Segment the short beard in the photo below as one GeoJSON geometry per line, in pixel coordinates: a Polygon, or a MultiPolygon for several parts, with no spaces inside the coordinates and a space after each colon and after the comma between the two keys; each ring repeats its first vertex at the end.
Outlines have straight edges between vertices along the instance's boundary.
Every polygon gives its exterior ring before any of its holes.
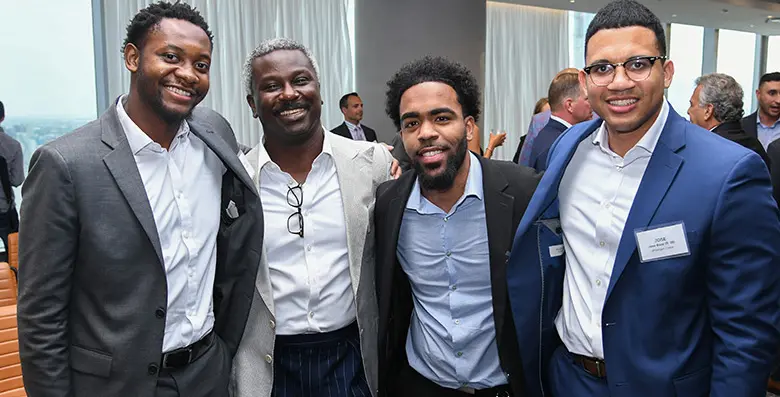
{"type": "Polygon", "coordinates": [[[452,187],[458,172],[463,163],[468,152],[468,144],[465,132],[462,139],[459,142],[455,154],[447,159],[445,169],[441,174],[433,176],[427,174],[424,166],[418,161],[414,161],[413,167],[420,183],[422,187],[426,190],[444,191],[452,187]]]}
{"type": "Polygon", "coordinates": [[[150,108],[168,125],[180,125],[184,120],[189,118],[194,110],[194,105],[185,115],[166,108],[162,100],[162,92],[165,88],[159,85],[157,89],[153,87],[150,80],[146,78],[142,68],[138,68],[138,74],[139,92],[143,100],[148,103],[150,108]]]}

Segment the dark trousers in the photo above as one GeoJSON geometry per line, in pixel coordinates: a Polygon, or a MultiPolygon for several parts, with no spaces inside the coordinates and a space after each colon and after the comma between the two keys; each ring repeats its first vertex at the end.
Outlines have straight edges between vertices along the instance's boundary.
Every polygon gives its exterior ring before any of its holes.
{"type": "Polygon", "coordinates": [[[339,330],[326,333],[298,335],[280,335],[276,336],[273,392],[272,397],[371,397],[362,363],[358,329],[356,323],[339,330]]]}
{"type": "Polygon", "coordinates": [[[155,397],[227,397],[231,363],[231,359],[227,350],[220,338],[216,337],[211,347],[199,358],[183,368],[169,370],[165,369],[160,372],[158,379],[155,397]]]}
{"type": "Polygon", "coordinates": [[[600,397],[609,396],[610,394],[606,379],[598,378],[586,372],[584,368],[576,363],[570,353],[566,350],[565,346],[561,345],[555,351],[551,359],[549,374],[549,379],[552,396],[591,397],[600,397]]]}
{"type": "Polygon", "coordinates": [[[4,252],[0,252],[0,262],[8,262],[8,235],[12,232],[11,228],[9,224],[9,215],[6,213],[0,212],[0,239],[2,239],[3,244],[5,248],[4,252]]]}
{"type": "Polygon", "coordinates": [[[468,392],[443,387],[424,377],[408,365],[406,365],[399,374],[395,397],[408,397],[467,397],[471,396],[478,397],[512,397],[513,395],[509,385],[505,385],[483,390],[477,390],[475,394],[467,393],[468,392]]]}

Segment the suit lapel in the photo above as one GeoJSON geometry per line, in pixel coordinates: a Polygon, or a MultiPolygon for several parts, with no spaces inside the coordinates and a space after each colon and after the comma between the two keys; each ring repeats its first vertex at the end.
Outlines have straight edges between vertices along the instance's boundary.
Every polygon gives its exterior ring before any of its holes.
{"type": "Polygon", "coordinates": [[[634,235],[635,230],[649,225],[683,163],[683,158],[676,153],[685,146],[685,136],[686,122],[670,108],[667,124],[662,132],[648,165],[637,192],[624,228],[618,248],[607,294],[607,300],[637,247],[634,235]]]}
{"type": "Polygon", "coordinates": [[[240,162],[237,156],[223,139],[215,134],[210,126],[194,121],[190,123],[191,131],[199,138],[220,158],[227,168],[231,170],[236,176],[240,180],[252,191],[256,193],[254,186],[248,172],[240,162]]]}
{"type": "Polygon", "coordinates": [[[115,103],[101,117],[102,141],[113,149],[103,160],[139,222],[142,228],[152,243],[161,265],[164,264],[161,246],[151,206],[137,166],[125,134],[117,116],[115,103]]]}
{"type": "Polygon", "coordinates": [[[364,198],[373,197],[373,153],[375,147],[371,147],[364,151],[354,149],[350,149],[348,145],[342,145],[339,139],[331,139],[331,144],[341,195],[346,229],[351,281],[352,279],[353,292],[357,295],[361,274],[363,253],[367,236],[369,232],[369,209],[364,198]]]}
{"type": "Polygon", "coordinates": [[[505,247],[510,247],[511,243],[514,197],[503,192],[509,185],[500,170],[495,167],[486,159],[479,157],[483,172],[483,181],[484,203],[488,236],[492,294],[493,298],[494,318],[497,340],[501,341],[507,299],[506,270],[507,253],[505,247]]]}

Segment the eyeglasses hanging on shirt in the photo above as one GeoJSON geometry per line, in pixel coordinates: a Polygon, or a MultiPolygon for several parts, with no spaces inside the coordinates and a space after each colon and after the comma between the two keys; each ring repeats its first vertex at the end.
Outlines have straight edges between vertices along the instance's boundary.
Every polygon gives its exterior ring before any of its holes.
{"type": "Polygon", "coordinates": [[[288,186],[287,199],[288,205],[296,208],[296,212],[290,215],[287,222],[288,226],[288,232],[299,235],[302,239],[304,236],[304,220],[301,209],[303,202],[303,195],[302,186],[299,184],[293,187],[288,186]],[[297,215],[297,226],[294,221],[297,215]]]}

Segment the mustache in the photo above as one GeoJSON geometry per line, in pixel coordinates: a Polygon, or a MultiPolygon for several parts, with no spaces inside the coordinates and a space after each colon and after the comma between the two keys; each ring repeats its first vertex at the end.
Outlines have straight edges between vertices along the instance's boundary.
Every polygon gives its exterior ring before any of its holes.
{"type": "Polygon", "coordinates": [[[297,101],[295,102],[289,102],[280,104],[274,111],[274,114],[280,114],[280,113],[288,110],[303,109],[307,109],[309,106],[307,102],[303,101],[297,101]]]}

